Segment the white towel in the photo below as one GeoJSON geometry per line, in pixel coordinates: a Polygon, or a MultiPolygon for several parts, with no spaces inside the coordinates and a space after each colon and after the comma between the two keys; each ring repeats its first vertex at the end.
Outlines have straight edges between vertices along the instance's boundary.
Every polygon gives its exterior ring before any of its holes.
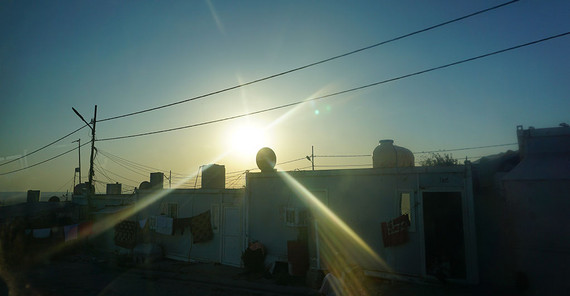
{"type": "Polygon", "coordinates": [[[148,218],[144,218],[146,219],[139,220],[139,225],[141,229],[144,229],[145,225],[146,225],[147,221],[148,218]]]}
{"type": "Polygon", "coordinates": [[[168,235],[172,235],[173,223],[173,218],[172,218],[165,216],[157,216],[156,219],[157,223],[156,232],[159,233],[168,235]]]}
{"type": "Polygon", "coordinates": [[[70,225],[64,226],[65,241],[73,240],[77,238],[78,228],[78,224],[73,224],[75,225],[70,225]]]}
{"type": "Polygon", "coordinates": [[[51,234],[51,228],[44,228],[42,229],[33,229],[33,237],[36,238],[49,238],[51,234]]]}

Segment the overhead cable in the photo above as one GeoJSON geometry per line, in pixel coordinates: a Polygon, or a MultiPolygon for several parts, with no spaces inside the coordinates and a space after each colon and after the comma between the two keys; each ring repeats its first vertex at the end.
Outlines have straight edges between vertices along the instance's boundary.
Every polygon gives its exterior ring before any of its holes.
{"type": "Polygon", "coordinates": [[[447,21],[419,30],[396,37],[348,52],[328,58],[322,60],[289,70],[237,85],[212,92],[194,97],[171,103],[138,111],[111,117],[98,120],[98,122],[102,122],[140,114],[161,109],[211,96],[250,85],[281,76],[305,69],[337,59],[351,55],[370,49],[405,38],[422,33],[462,20],[511,4],[519,0],[514,0],[512,1],[497,5],[493,7],[485,9],[457,18],[447,21]]]}
{"type": "Polygon", "coordinates": [[[517,144],[519,143],[505,143],[507,144],[502,144],[492,145],[473,147],[461,148],[453,149],[439,150],[425,151],[417,152],[413,152],[413,154],[425,154],[429,153],[448,152],[470,150],[488,148],[507,146],[519,145],[517,144]]]}
{"type": "Polygon", "coordinates": [[[368,167],[372,165],[371,163],[367,164],[349,164],[329,165],[315,165],[315,167],[326,167],[330,168],[337,167],[368,167]]]}
{"type": "MultiPolygon", "coordinates": [[[[519,143],[507,143],[503,144],[487,145],[483,146],[471,147],[461,148],[436,150],[416,152],[411,152],[414,154],[426,154],[430,153],[449,152],[468,150],[480,149],[497,147],[510,146],[516,145],[519,143]]],[[[370,157],[373,155],[369,154],[346,154],[342,155],[315,155],[315,157],[329,158],[346,157],[346,158],[353,157],[370,157]]],[[[476,157],[468,157],[471,158],[478,158],[476,157]]],[[[483,156],[479,156],[477,157],[481,157],[483,156]]]]}
{"type": "Polygon", "coordinates": [[[20,157],[1,164],[0,165],[1,166],[11,163],[29,156],[46,148],[66,138],[82,129],[88,125],[85,125],[81,127],[56,140],[42,147],[35,150],[20,157]]]}
{"type": "Polygon", "coordinates": [[[286,164],[299,161],[301,160],[305,160],[306,158],[304,157],[302,158],[300,158],[296,159],[283,162],[275,164],[277,165],[277,166],[286,164]]]}
{"type": "Polygon", "coordinates": [[[101,154],[106,157],[113,162],[122,167],[132,172],[141,176],[146,177],[148,176],[148,174],[144,174],[131,168],[130,168],[126,165],[111,157],[110,157],[104,153],[101,154]]]}
{"type": "Polygon", "coordinates": [[[91,143],[91,141],[87,142],[78,147],[75,147],[65,152],[59,154],[55,156],[45,160],[26,167],[11,171],[3,173],[0,173],[0,177],[2,175],[5,175],[17,172],[31,168],[42,164],[50,161],[54,159],[58,158],[75,150],[79,149],[79,148],[91,143]]]}
{"type": "Polygon", "coordinates": [[[368,154],[360,154],[358,155],[317,155],[313,156],[316,158],[320,157],[327,158],[343,158],[360,157],[368,157],[372,155],[368,154]]]}
{"type": "Polygon", "coordinates": [[[462,60],[408,74],[349,89],[321,96],[274,107],[223,118],[184,126],[161,130],[136,134],[99,139],[95,141],[106,141],[131,138],[169,132],[202,126],[231,120],[250,116],[267,112],[299,105],[308,102],[315,101],[368,88],[411,77],[435,71],[484,58],[539,43],[568,35],[570,31],[564,33],[544,38],[504,49],[462,60]]]}

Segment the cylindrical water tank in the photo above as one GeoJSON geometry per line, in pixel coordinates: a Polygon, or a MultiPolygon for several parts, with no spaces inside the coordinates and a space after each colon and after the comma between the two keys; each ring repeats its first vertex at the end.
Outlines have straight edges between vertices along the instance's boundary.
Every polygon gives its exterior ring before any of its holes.
{"type": "Polygon", "coordinates": [[[413,153],[409,150],[405,148],[399,146],[393,145],[394,140],[388,139],[380,140],[380,144],[374,149],[372,159],[373,157],[373,168],[383,168],[406,167],[413,167],[415,162],[413,153]]]}
{"type": "Polygon", "coordinates": [[[122,192],[122,184],[118,183],[112,184],[107,184],[106,187],[106,194],[109,195],[120,195],[122,192]]]}
{"type": "Polygon", "coordinates": [[[163,189],[164,181],[164,173],[160,172],[156,172],[154,173],[150,173],[150,182],[152,189],[163,189]]]}
{"type": "Polygon", "coordinates": [[[210,164],[203,166],[202,170],[201,189],[225,189],[225,166],[216,164],[210,164]]]}

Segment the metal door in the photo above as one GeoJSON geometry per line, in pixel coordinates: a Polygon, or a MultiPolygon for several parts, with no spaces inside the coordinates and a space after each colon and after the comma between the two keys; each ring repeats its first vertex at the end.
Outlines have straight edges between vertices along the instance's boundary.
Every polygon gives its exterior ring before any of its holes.
{"type": "Polygon", "coordinates": [[[242,217],[241,208],[236,206],[222,205],[222,223],[221,227],[222,245],[222,264],[240,267],[241,265],[241,254],[244,249],[243,244],[242,217]]]}

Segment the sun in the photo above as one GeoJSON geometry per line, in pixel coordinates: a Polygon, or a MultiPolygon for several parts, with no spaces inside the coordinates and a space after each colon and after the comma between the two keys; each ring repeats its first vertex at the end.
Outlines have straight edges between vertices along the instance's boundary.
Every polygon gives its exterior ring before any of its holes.
{"type": "Polygon", "coordinates": [[[243,156],[248,156],[255,155],[260,148],[264,147],[265,137],[264,135],[265,133],[263,129],[255,127],[251,125],[244,125],[242,126],[238,126],[234,128],[230,131],[229,140],[230,150],[243,156]]]}

